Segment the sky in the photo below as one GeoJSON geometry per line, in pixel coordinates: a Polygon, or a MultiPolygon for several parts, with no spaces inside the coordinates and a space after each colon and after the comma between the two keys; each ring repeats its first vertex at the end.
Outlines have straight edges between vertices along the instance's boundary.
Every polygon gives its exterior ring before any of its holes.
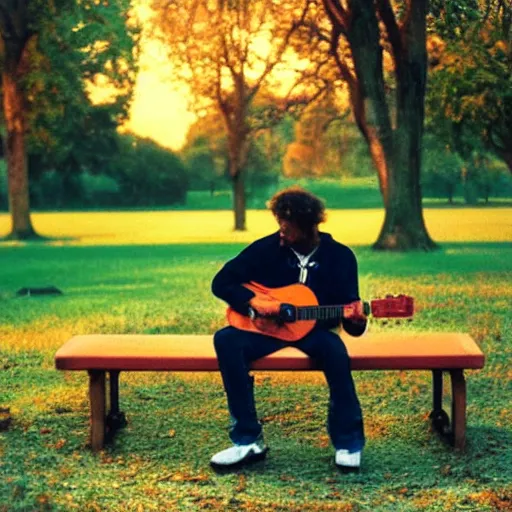
{"type": "Polygon", "coordinates": [[[140,136],[152,138],[162,146],[175,150],[180,149],[184,143],[188,129],[194,120],[194,115],[188,111],[186,106],[187,92],[185,87],[180,88],[173,84],[169,76],[170,72],[168,63],[161,45],[155,41],[147,41],[143,46],[141,52],[140,70],[137,78],[133,101],[131,107],[129,120],[123,128],[135,133],[140,136]]]}
{"type": "MultiPolygon", "coordinates": [[[[121,127],[121,131],[130,131],[142,137],[148,137],[165,147],[177,151],[183,146],[189,127],[195,121],[195,116],[187,110],[187,90],[185,86],[179,86],[170,79],[172,75],[167,56],[162,44],[155,39],[151,39],[146,33],[141,42],[140,67],[137,78],[128,122],[121,127]]],[[[100,78],[96,84],[91,86],[90,91],[94,101],[100,102],[110,96],[111,90],[100,78]]],[[[137,0],[136,12],[142,23],[147,23],[151,12],[144,0],[137,0]]]]}
{"type": "MultiPolygon", "coordinates": [[[[145,30],[141,43],[141,49],[138,74],[128,122],[121,127],[121,131],[130,131],[142,137],[148,137],[165,147],[177,151],[184,145],[189,127],[196,119],[194,114],[187,110],[187,99],[188,93],[186,85],[180,85],[172,81],[172,71],[164,46],[155,38],[151,38],[151,30],[145,30]]],[[[295,73],[284,64],[278,73],[278,81],[274,85],[279,93],[283,94],[289,89],[295,78],[295,73]]],[[[144,0],[135,0],[135,8],[137,16],[145,29],[150,28],[150,21],[151,11],[144,0]]],[[[91,86],[92,99],[99,102],[109,96],[109,87],[101,83],[101,78],[95,86],[91,86]]],[[[261,41],[257,44],[263,55],[269,51],[269,41],[261,41]]],[[[294,59],[294,65],[300,67],[300,62],[294,59]]]]}

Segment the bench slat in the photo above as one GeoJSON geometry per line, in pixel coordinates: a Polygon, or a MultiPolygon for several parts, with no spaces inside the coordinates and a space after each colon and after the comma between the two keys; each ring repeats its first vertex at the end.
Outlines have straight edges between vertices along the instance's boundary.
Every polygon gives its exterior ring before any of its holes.
{"type": "MultiPolygon", "coordinates": [[[[62,370],[176,371],[219,371],[211,335],[178,335],[100,334],[74,336],[59,349],[55,356],[56,368],[62,370]]],[[[351,358],[353,370],[471,369],[483,368],[485,360],[484,355],[473,339],[468,334],[444,332],[392,332],[388,333],[369,333],[361,338],[353,338],[344,333],[342,336],[351,358]]],[[[300,370],[319,370],[313,360],[296,348],[291,346],[255,362],[252,369],[285,371],[300,370]]]]}

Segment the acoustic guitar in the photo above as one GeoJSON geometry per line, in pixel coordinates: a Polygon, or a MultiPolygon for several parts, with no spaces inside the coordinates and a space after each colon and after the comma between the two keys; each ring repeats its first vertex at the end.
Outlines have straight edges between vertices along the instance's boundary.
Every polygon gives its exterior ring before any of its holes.
{"type": "MultiPolygon", "coordinates": [[[[262,295],[276,299],[281,303],[279,313],[275,315],[260,315],[251,308],[248,316],[243,315],[228,307],[227,312],[228,323],[232,326],[242,330],[264,334],[289,342],[297,341],[302,338],[314,328],[317,320],[343,319],[350,305],[339,305],[319,306],[318,301],[313,291],[306,286],[300,283],[278,288],[268,288],[255,282],[251,282],[243,285],[258,295],[262,295]],[[263,331],[254,322],[259,317],[273,320],[263,331]]],[[[389,295],[382,299],[376,299],[363,303],[364,312],[366,316],[370,315],[376,318],[404,318],[411,317],[414,312],[414,298],[404,295],[393,296],[389,295]]]]}

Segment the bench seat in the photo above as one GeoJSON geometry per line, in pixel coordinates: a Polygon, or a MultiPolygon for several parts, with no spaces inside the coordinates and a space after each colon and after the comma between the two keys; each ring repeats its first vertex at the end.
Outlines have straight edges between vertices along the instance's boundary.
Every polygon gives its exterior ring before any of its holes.
{"type": "MultiPolygon", "coordinates": [[[[56,367],[61,370],[94,370],[147,371],[219,371],[211,335],[104,335],[80,335],[72,338],[58,350],[55,357],[56,367]]],[[[343,336],[354,370],[373,370],[483,368],[484,355],[469,335],[458,333],[413,333],[386,333],[368,334],[361,338],[343,336]]],[[[296,348],[288,347],[253,363],[253,369],[273,371],[296,371],[319,370],[313,360],[296,348]]]]}
{"type": "MultiPolygon", "coordinates": [[[[211,335],[174,335],[103,334],[74,336],[59,349],[55,356],[56,369],[89,372],[89,388],[91,411],[91,446],[94,451],[101,449],[105,441],[105,436],[109,437],[125,422],[123,413],[119,411],[118,379],[120,371],[161,371],[186,372],[219,371],[211,335]],[[108,371],[110,391],[110,412],[106,414],[106,393],[105,376],[108,371]]],[[[466,392],[463,369],[478,369],[484,367],[485,357],[470,335],[453,332],[388,332],[384,333],[370,333],[358,339],[343,335],[353,370],[430,370],[433,374],[433,409],[431,416],[434,427],[451,439],[456,448],[463,449],[465,441],[465,424],[466,392]],[[451,428],[449,418],[442,408],[442,371],[450,372],[452,387],[452,409],[451,428]]],[[[296,348],[291,346],[253,362],[252,370],[275,371],[310,371],[319,369],[313,360],[296,348]]]]}

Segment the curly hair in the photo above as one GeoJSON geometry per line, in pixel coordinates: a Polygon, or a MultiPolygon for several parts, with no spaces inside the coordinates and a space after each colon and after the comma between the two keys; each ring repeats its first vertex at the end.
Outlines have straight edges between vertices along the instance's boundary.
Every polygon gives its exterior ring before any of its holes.
{"type": "Polygon", "coordinates": [[[320,199],[310,192],[305,190],[298,186],[292,186],[277,193],[271,198],[267,205],[277,219],[290,221],[298,226],[302,230],[308,231],[326,220],[325,206],[320,199]]]}

